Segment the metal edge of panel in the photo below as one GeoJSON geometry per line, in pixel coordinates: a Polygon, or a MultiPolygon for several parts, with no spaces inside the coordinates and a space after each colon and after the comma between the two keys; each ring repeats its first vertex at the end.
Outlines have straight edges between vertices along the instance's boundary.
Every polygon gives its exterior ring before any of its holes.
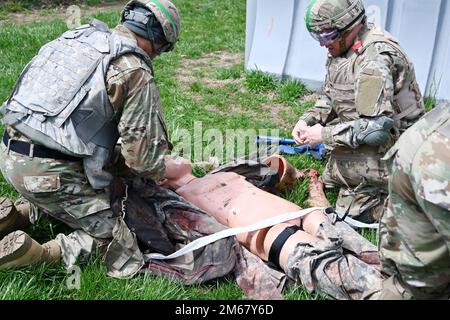
{"type": "Polygon", "coordinates": [[[245,59],[245,67],[247,70],[248,64],[248,62],[252,48],[255,30],[256,24],[256,17],[257,7],[258,3],[257,0],[247,0],[246,3],[246,39],[245,44],[246,42],[245,59]]]}
{"type": "Polygon", "coordinates": [[[450,6],[447,0],[441,0],[441,5],[438,25],[436,37],[437,39],[435,46],[433,49],[433,59],[431,67],[429,71],[426,90],[426,94],[436,98],[441,101],[450,100],[450,75],[449,70],[450,64],[448,60],[450,59],[450,39],[448,35],[450,31],[450,6]],[[441,72],[441,77],[436,75],[441,72]]]}

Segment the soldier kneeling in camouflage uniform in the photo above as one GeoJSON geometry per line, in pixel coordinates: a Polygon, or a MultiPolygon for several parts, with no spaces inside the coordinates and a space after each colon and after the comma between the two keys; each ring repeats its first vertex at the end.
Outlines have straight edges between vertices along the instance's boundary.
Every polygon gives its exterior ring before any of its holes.
{"type": "Polygon", "coordinates": [[[129,2],[122,12],[120,25],[110,31],[105,23],[95,20],[87,25],[66,32],[59,38],[45,45],[23,71],[11,96],[2,107],[3,121],[6,128],[0,147],[0,166],[2,174],[26,200],[14,205],[7,199],[0,199],[0,268],[24,266],[40,261],[56,261],[62,258],[67,265],[71,265],[81,256],[87,256],[100,246],[105,247],[113,238],[123,249],[120,263],[115,266],[123,276],[137,272],[142,265],[136,244],[124,238],[127,232],[112,231],[125,224],[116,224],[118,218],[111,209],[111,183],[115,172],[105,169],[112,164],[111,160],[118,138],[122,138],[120,153],[127,169],[144,181],[159,181],[165,174],[164,155],[169,145],[159,94],[153,76],[152,59],[164,52],[171,51],[178,39],[180,28],[178,10],[169,0],[140,0],[129,2]],[[42,246],[22,231],[31,221],[35,221],[38,210],[66,223],[76,231],[68,236],[62,234],[42,246]]]}
{"type": "Polygon", "coordinates": [[[328,49],[327,73],[324,90],[325,98],[317,101],[316,106],[303,115],[293,131],[294,139],[300,144],[317,144],[324,143],[333,148],[322,178],[326,188],[340,187],[336,211],[350,216],[364,222],[378,221],[385,206],[387,195],[387,184],[388,172],[381,159],[403,132],[424,114],[424,107],[421,94],[415,76],[413,65],[397,41],[385,31],[368,24],[362,0],[312,0],[306,13],[306,25],[312,36],[328,49]]]}
{"type": "Polygon", "coordinates": [[[388,208],[381,220],[379,239],[380,255],[384,268],[394,275],[384,282],[380,299],[450,299],[450,293],[450,130],[450,104],[444,104],[428,114],[406,132],[384,158],[392,162],[389,183],[390,199],[388,208]]]}

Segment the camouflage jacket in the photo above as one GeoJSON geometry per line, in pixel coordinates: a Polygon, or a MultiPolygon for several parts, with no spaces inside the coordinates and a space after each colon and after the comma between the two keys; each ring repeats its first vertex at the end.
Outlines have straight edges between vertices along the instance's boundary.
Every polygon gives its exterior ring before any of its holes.
{"type": "Polygon", "coordinates": [[[311,126],[319,123],[325,127],[322,132],[324,143],[333,147],[340,146],[356,148],[360,145],[355,144],[354,131],[355,120],[361,117],[373,117],[384,115],[396,120],[397,133],[394,137],[395,141],[400,134],[414,123],[424,112],[424,107],[420,90],[415,79],[414,67],[396,41],[387,33],[370,25],[363,27],[353,47],[342,57],[335,58],[329,57],[327,63],[327,73],[324,91],[326,97],[317,101],[316,106],[305,113],[301,118],[311,126]],[[402,110],[402,103],[409,106],[402,110]]]}
{"type": "MultiPolygon", "coordinates": [[[[109,98],[116,112],[121,114],[118,127],[121,140],[121,152],[127,166],[140,176],[153,180],[159,180],[163,178],[165,169],[164,156],[168,148],[168,136],[163,116],[160,96],[152,72],[148,66],[135,55],[130,54],[122,57],[111,63],[106,79],[109,98]]],[[[112,31],[120,33],[124,36],[135,37],[128,29],[122,26],[118,26],[112,31]]]]}
{"type": "Polygon", "coordinates": [[[390,162],[390,171],[389,188],[391,199],[390,204],[381,221],[379,233],[379,246],[381,258],[385,269],[395,274],[411,294],[418,299],[436,299],[449,296],[450,292],[450,218],[450,104],[443,104],[426,115],[401,137],[398,142],[385,156],[385,160],[390,162]]]}
{"type": "MultiPolygon", "coordinates": [[[[127,54],[112,62],[108,70],[106,78],[108,97],[119,119],[118,129],[121,139],[121,153],[127,166],[137,175],[150,180],[159,180],[163,178],[165,169],[164,156],[169,146],[168,136],[162,111],[160,96],[150,67],[138,57],[132,54],[127,54]]],[[[7,130],[12,139],[32,143],[32,141],[8,125],[7,130]]],[[[113,31],[127,37],[134,38],[133,33],[123,26],[119,25],[113,31]]]]}

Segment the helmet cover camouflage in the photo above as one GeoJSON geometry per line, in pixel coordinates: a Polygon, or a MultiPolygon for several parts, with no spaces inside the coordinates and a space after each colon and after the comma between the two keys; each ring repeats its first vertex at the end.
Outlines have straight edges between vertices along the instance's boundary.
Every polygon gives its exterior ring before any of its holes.
{"type": "Polygon", "coordinates": [[[362,0],[311,0],[306,13],[305,20],[308,31],[312,33],[322,33],[322,32],[334,29],[341,30],[347,29],[359,22],[365,17],[365,10],[362,0]]]}
{"type": "Polygon", "coordinates": [[[132,0],[127,3],[124,8],[121,15],[121,22],[125,21],[125,12],[132,9],[136,6],[143,6],[148,9],[153,13],[155,17],[161,25],[166,39],[172,46],[176,43],[179,37],[180,29],[180,19],[178,11],[176,7],[173,3],[168,0],[132,0]]]}

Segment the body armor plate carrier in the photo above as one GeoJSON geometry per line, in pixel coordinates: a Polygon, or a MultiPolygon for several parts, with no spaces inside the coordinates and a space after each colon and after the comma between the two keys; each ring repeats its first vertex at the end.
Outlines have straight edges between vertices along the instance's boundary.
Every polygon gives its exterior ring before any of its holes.
{"type": "Polygon", "coordinates": [[[130,53],[137,54],[152,68],[151,60],[145,52],[137,46],[136,41],[110,32],[106,24],[94,19],[89,25],[84,25],[74,30],[65,32],[61,37],[45,45],[26,67],[20,76],[11,96],[4,106],[4,124],[11,126],[28,137],[34,142],[69,155],[83,158],[85,170],[91,184],[96,189],[106,188],[112,179],[111,175],[103,170],[119,137],[115,112],[108,98],[105,80],[110,63],[121,56],[130,53]]]}

